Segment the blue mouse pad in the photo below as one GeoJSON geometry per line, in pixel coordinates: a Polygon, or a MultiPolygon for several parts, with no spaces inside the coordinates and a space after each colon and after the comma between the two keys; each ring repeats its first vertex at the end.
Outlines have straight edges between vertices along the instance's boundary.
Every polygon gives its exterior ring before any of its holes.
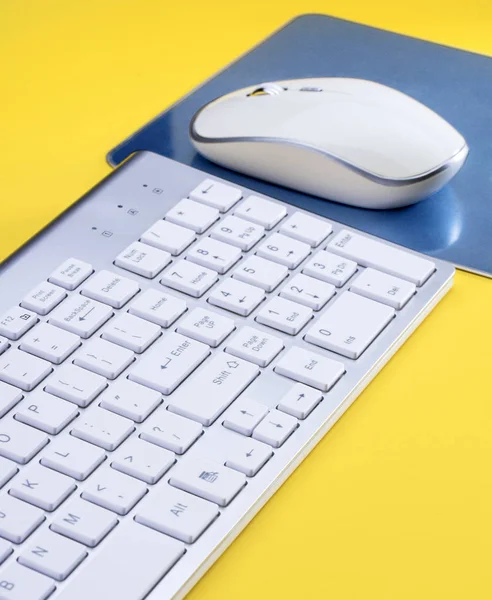
{"type": "Polygon", "coordinates": [[[137,150],[150,150],[292,204],[408,247],[449,261],[462,268],[492,276],[492,58],[458,50],[338,19],[319,15],[305,15],[297,18],[165,112],[160,115],[111,151],[107,158],[114,167],[137,150]],[[216,97],[245,86],[274,80],[338,76],[369,79],[395,88],[417,99],[444,117],[464,135],[470,147],[470,155],[463,169],[446,188],[423,202],[403,209],[376,211],[345,206],[269,184],[214,165],[198,155],[189,141],[188,130],[190,121],[197,110],[216,97]]]}

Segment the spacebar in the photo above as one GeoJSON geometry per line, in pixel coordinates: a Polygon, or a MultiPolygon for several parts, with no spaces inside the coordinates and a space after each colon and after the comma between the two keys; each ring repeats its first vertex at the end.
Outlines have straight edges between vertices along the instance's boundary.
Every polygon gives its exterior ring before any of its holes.
{"type": "Polygon", "coordinates": [[[184,553],[184,544],[132,521],[120,525],[102,544],[102,548],[86,566],[81,565],[73,578],[68,581],[69,585],[62,591],[57,600],[107,600],[111,598],[122,600],[142,600],[161,579],[184,553]]]}

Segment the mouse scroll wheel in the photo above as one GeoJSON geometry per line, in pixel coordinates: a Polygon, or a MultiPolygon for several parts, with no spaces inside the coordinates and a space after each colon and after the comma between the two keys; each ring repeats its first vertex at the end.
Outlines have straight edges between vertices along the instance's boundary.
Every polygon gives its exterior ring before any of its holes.
{"type": "Polygon", "coordinates": [[[283,92],[286,89],[276,84],[265,84],[260,86],[247,95],[250,96],[263,96],[267,95],[271,96],[273,95],[277,95],[283,92]]]}

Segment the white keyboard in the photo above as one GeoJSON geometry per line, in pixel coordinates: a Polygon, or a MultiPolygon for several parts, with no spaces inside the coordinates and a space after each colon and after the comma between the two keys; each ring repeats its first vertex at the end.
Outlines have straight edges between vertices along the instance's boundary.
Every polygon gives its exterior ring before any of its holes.
{"type": "Polygon", "coordinates": [[[0,600],[129,600],[182,598],[320,439],[452,285],[454,270],[450,265],[423,256],[150,153],[136,155],[0,267],[0,589],[0,600]]]}

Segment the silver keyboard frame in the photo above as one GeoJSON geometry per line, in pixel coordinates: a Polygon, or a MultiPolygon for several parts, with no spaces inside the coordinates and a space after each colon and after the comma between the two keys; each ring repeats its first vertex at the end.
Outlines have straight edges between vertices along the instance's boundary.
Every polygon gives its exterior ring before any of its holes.
{"type": "MultiPolygon", "coordinates": [[[[248,317],[237,316],[215,306],[210,306],[210,310],[234,318],[238,327],[246,324],[282,338],[286,348],[243,393],[273,408],[294,382],[272,372],[273,367],[289,347],[297,345],[345,363],[347,372],[333,389],[323,395],[324,399],[281,447],[274,450],[274,456],[247,485],[195,543],[187,547],[186,553],[146,598],[150,600],[179,600],[187,593],[309,453],[452,286],[455,271],[453,265],[435,259],[436,271],[356,362],[307,343],[302,338],[310,323],[296,337],[281,333],[255,322],[254,318],[262,304],[248,317]]],[[[107,269],[138,281],[143,291],[150,287],[159,288],[160,274],[152,281],[124,271],[113,264],[114,258],[181,199],[210,175],[206,173],[149,152],[134,155],[0,266],[0,314],[21,301],[25,294],[44,279],[66,258],[75,257],[91,263],[96,270],[107,269]],[[132,215],[128,210],[139,211],[132,215]]],[[[223,428],[221,416],[183,457],[203,456],[224,462],[224,446],[234,433],[223,428]]],[[[90,552],[91,556],[63,583],[57,583],[57,590],[51,598],[55,599],[77,574],[97,559],[97,548],[90,552]]],[[[173,290],[167,289],[173,295],[185,299],[190,310],[203,304],[209,292],[199,300],[173,290]]],[[[333,232],[313,253],[323,248],[341,228],[353,229],[315,215],[333,225],[333,232]]],[[[127,516],[121,517],[119,527],[125,527],[138,509],[138,504],[127,516]]],[[[352,277],[337,293],[336,297],[351,285],[352,277]]],[[[223,352],[227,340],[211,352],[223,352]]],[[[288,276],[302,271],[306,260],[288,276]]],[[[256,193],[243,187],[243,197],[256,193]]],[[[167,482],[170,470],[155,487],[167,482]]],[[[290,214],[301,209],[286,205],[290,214]]],[[[266,297],[277,294],[286,281],[266,297]]],[[[84,488],[84,482],[80,482],[76,495],[84,488]]],[[[179,320],[165,332],[175,330],[179,320]]],[[[229,277],[234,267],[219,279],[229,277]]],[[[3,565],[17,556],[16,551],[3,565]]],[[[15,406],[4,418],[15,413],[15,406]]],[[[367,238],[380,239],[362,232],[367,238]]],[[[187,255],[185,250],[175,261],[187,255]]],[[[400,247],[386,241],[389,247],[400,247]]],[[[277,231],[278,225],[266,234],[277,231]]],[[[248,254],[254,254],[256,245],[248,254]]],[[[165,406],[170,397],[164,397],[165,406]]],[[[126,377],[126,371],[119,377],[126,377]]]]}

